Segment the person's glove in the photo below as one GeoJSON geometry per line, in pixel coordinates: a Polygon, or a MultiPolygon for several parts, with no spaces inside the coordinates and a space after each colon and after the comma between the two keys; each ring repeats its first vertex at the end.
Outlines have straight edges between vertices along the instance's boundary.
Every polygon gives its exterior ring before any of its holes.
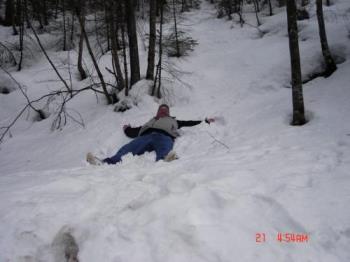
{"type": "Polygon", "coordinates": [[[209,124],[215,122],[215,118],[205,118],[205,122],[209,124]]]}
{"type": "Polygon", "coordinates": [[[130,124],[127,124],[123,126],[123,130],[125,131],[126,129],[130,127],[130,124]]]}

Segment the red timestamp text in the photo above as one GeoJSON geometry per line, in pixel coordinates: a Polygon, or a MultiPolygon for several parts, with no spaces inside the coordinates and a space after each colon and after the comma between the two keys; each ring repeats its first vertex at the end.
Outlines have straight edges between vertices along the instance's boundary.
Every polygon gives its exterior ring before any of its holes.
{"type": "MultiPolygon", "coordinates": [[[[279,232],[271,239],[273,239],[278,242],[283,243],[307,243],[310,239],[309,235],[306,233],[292,233],[288,232],[284,233],[279,232]]],[[[263,243],[267,241],[268,241],[269,238],[268,238],[266,233],[262,232],[258,232],[260,233],[256,233],[256,243],[263,243]]]]}

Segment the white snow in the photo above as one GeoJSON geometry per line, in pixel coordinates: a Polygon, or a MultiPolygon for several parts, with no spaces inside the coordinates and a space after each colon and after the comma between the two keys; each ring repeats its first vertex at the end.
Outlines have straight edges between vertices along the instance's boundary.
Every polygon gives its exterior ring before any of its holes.
{"type": "MultiPolygon", "coordinates": [[[[271,17],[262,17],[264,35],[261,39],[256,28],[246,25],[242,28],[234,22],[215,18],[215,10],[204,0],[201,9],[186,13],[184,22],[199,44],[191,55],[174,63],[182,70],[191,73],[183,75],[182,80],[190,84],[190,89],[176,83],[171,93],[171,114],[183,121],[217,117],[216,123],[183,128],[174,148],[181,159],[168,163],[161,161],[154,163],[154,152],[137,157],[127,155],[122,163],[112,166],[90,166],[83,161],[88,150],[101,157],[109,156],[129,140],[122,131],[123,124],[140,125],[152,117],[158,105],[154,98],[142,97],[148,84],[144,80],[133,91],[138,105],[123,113],[113,112],[113,107],[105,105],[101,96],[96,100],[95,94],[85,93],[72,100],[68,107],[73,117],[84,119],[84,127],[71,120],[62,130],[50,131],[54,115],[40,122],[32,122],[33,112],[26,113],[11,130],[12,137],[7,136],[0,149],[0,261],[63,261],[55,255],[53,244],[58,232],[67,231],[74,236],[78,244],[80,261],[149,262],[250,261],[301,261],[340,262],[350,261],[350,173],[350,50],[349,31],[350,3],[346,0],[337,0],[333,6],[325,8],[329,44],[336,54],[347,59],[330,78],[318,78],[304,85],[305,105],[309,122],[305,126],[295,127],[289,125],[292,109],[290,84],[290,67],[285,9],[276,9],[279,13],[271,17]],[[277,233],[290,233],[308,235],[308,241],[289,243],[277,241],[277,233]],[[265,234],[266,242],[256,242],[257,233],[265,234]],[[340,19],[330,19],[335,14],[340,19]]],[[[55,74],[43,57],[20,72],[11,73],[25,87],[30,98],[34,99],[61,86],[55,74]]],[[[310,20],[302,22],[300,46],[304,76],[319,66],[322,60],[315,14],[310,20]]],[[[26,101],[18,89],[8,95],[0,95],[0,126],[7,126],[26,101]]],[[[52,52],[55,62],[67,66],[68,52],[52,52]]],[[[77,88],[86,86],[89,81],[79,82],[73,77],[73,83],[77,88]]],[[[111,62],[108,54],[99,61],[104,65],[111,62]]],[[[245,14],[248,21],[254,24],[254,14],[245,14]]],[[[145,70],[146,55],[142,53],[143,74],[145,70]]],[[[75,61],[76,54],[70,52],[70,58],[75,61]]],[[[69,74],[62,69],[65,78],[69,79],[69,74]]],[[[315,13],[313,4],[309,11],[315,13]]]]}

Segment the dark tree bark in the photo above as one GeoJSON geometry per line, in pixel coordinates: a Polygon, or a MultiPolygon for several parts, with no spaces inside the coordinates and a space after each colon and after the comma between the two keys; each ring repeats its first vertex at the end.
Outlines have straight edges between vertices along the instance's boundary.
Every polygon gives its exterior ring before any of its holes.
{"type": "Polygon", "coordinates": [[[19,23],[18,20],[18,13],[19,15],[18,11],[19,7],[18,9],[17,4],[15,8],[15,4],[13,0],[13,4],[14,10],[13,8],[12,23],[11,22],[13,30],[13,35],[18,35],[18,32],[16,27],[19,23]]]}
{"type": "Polygon", "coordinates": [[[140,73],[139,56],[138,47],[137,34],[136,23],[135,12],[134,8],[133,1],[127,0],[125,0],[126,14],[126,19],[128,31],[129,48],[130,64],[130,83],[131,87],[133,85],[140,80],[140,73]]]}
{"type": "MultiPolygon", "coordinates": [[[[22,2],[21,0],[17,0],[17,17],[19,24],[19,43],[20,59],[19,61],[17,70],[21,72],[23,59],[24,43],[24,24],[23,7],[22,2]]],[[[23,0],[25,1],[27,0],[23,0]]]]}
{"type": "Polygon", "coordinates": [[[94,54],[90,44],[89,39],[85,30],[84,24],[81,18],[79,11],[77,11],[77,15],[79,19],[79,23],[81,28],[81,31],[84,37],[87,48],[90,56],[92,60],[96,71],[101,82],[102,88],[106,98],[108,104],[112,104],[112,99],[108,92],[107,87],[102,74],[100,70],[94,54]]]}
{"type": "Polygon", "coordinates": [[[104,50],[101,43],[98,31],[98,27],[97,12],[96,14],[97,10],[95,8],[94,13],[94,18],[95,24],[94,26],[96,38],[97,45],[98,45],[102,55],[104,54],[104,50]]]}
{"type": "Polygon", "coordinates": [[[55,0],[55,11],[54,18],[57,19],[58,15],[59,0],[55,0]]]}
{"type": "Polygon", "coordinates": [[[107,51],[111,50],[111,43],[110,38],[111,40],[110,31],[108,20],[108,7],[106,1],[104,1],[105,13],[105,18],[106,28],[107,44],[107,51]]]}
{"type": "Polygon", "coordinates": [[[148,64],[146,76],[146,79],[153,80],[154,76],[155,61],[155,57],[156,37],[156,0],[150,0],[150,11],[149,24],[150,28],[149,37],[148,60],[148,64]]]}
{"type": "Polygon", "coordinates": [[[46,0],[43,0],[43,11],[44,25],[47,26],[49,24],[48,19],[48,13],[46,0]]]}
{"type": "Polygon", "coordinates": [[[187,9],[187,5],[186,0],[181,0],[181,12],[185,12],[187,9]]]}
{"type": "Polygon", "coordinates": [[[6,3],[5,9],[5,13],[4,26],[11,26],[13,23],[15,19],[15,11],[14,0],[7,0],[6,3]]]}
{"type": "Polygon", "coordinates": [[[287,16],[288,26],[289,44],[291,63],[292,92],[293,114],[292,125],[302,125],[306,123],[304,109],[302,82],[301,72],[300,59],[299,47],[298,40],[297,13],[296,5],[295,0],[287,0],[287,16]]]}
{"type": "Polygon", "coordinates": [[[271,0],[268,0],[269,11],[269,15],[272,16],[273,14],[273,10],[271,0]]]}
{"type": "Polygon", "coordinates": [[[319,28],[320,43],[321,43],[322,52],[326,66],[325,72],[325,76],[327,77],[331,75],[334,71],[336,71],[337,67],[335,63],[329,48],[328,43],[326,32],[324,19],[323,12],[322,0],[316,0],[316,9],[319,28]]]}
{"type": "Polygon", "coordinates": [[[177,26],[176,11],[176,5],[175,0],[172,1],[173,5],[173,13],[174,25],[175,41],[176,48],[176,52],[175,56],[178,57],[180,57],[181,56],[180,51],[179,41],[178,34],[177,26]]]}
{"type": "Polygon", "coordinates": [[[115,15],[117,13],[116,6],[114,0],[111,0],[108,2],[109,6],[109,21],[110,25],[109,27],[111,31],[110,33],[111,37],[111,49],[113,66],[114,70],[116,73],[116,80],[118,85],[118,89],[120,89],[120,90],[124,88],[124,81],[122,72],[119,59],[117,44],[117,38],[118,36],[115,25],[116,22],[115,15]]]}
{"type": "MultiPolygon", "coordinates": [[[[82,30],[80,30],[79,47],[78,57],[78,61],[77,65],[80,76],[80,79],[83,80],[87,78],[87,75],[83,67],[82,58],[84,43],[84,36],[82,30]]],[[[85,27],[85,16],[83,15],[82,14],[81,19],[83,25],[81,26],[85,27]]]]}
{"type": "Polygon", "coordinates": [[[259,26],[261,25],[261,23],[259,19],[258,13],[260,12],[259,4],[258,0],[253,0],[254,7],[255,9],[255,13],[258,27],[259,26]]]}
{"type": "MultiPolygon", "coordinates": [[[[125,80],[125,95],[128,96],[129,90],[128,71],[127,59],[126,48],[126,28],[125,23],[121,22],[120,25],[121,25],[122,41],[123,59],[124,72],[125,80]]],[[[124,11],[123,13],[120,7],[120,17],[122,17],[121,21],[125,21],[124,16],[123,17],[124,11]]]]}
{"type": "Polygon", "coordinates": [[[159,46],[159,55],[157,67],[156,71],[156,75],[154,81],[154,83],[151,95],[156,97],[161,98],[161,83],[162,63],[162,54],[163,50],[162,46],[163,26],[163,22],[164,2],[166,1],[162,0],[160,2],[159,0],[160,12],[160,19],[159,46]]]}
{"type": "Polygon", "coordinates": [[[42,21],[42,17],[41,17],[43,13],[41,1],[39,0],[32,0],[30,1],[32,6],[33,6],[34,10],[33,14],[35,18],[36,18],[39,23],[39,29],[43,29],[44,27],[42,21]]]}
{"type": "Polygon", "coordinates": [[[65,5],[65,1],[63,1],[62,4],[62,9],[63,25],[63,51],[66,51],[67,49],[67,45],[66,41],[67,37],[66,22],[66,14],[65,5]]]}

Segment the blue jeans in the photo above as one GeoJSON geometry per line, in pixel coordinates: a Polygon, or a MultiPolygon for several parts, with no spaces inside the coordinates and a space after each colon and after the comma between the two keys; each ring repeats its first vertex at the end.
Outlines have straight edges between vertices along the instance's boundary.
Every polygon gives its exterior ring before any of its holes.
{"type": "Polygon", "coordinates": [[[166,135],[156,132],[152,132],[152,133],[138,137],[133,140],[119,149],[119,151],[113,156],[109,158],[104,159],[103,162],[110,164],[115,164],[121,161],[122,156],[127,155],[125,154],[131,153],[134,155],[141,155],[147,152],[155,151],[156,155],[156,161],[160,160],[165,158],[170,151],[172,150],[174,142],[172,138],[166,135]]]}

